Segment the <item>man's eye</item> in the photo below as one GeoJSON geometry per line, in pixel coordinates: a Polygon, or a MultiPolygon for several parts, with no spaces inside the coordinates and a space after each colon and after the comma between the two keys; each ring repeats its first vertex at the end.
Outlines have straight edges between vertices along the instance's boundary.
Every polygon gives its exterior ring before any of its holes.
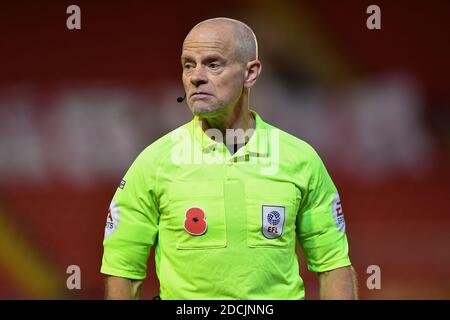
{"type": "Polygon", "coordinates": [[[185,63],[187,64],[184,64],[184,69],[189,70],[191,70],[193,68],[193,64],[189,63],[185,63]]]}
{"type": "Polygon", "coordinates": [[[221,66],[217,63],[210,63],[209,62],[208,67],[212,69],[216,69],[220,67],[221,66]]]}

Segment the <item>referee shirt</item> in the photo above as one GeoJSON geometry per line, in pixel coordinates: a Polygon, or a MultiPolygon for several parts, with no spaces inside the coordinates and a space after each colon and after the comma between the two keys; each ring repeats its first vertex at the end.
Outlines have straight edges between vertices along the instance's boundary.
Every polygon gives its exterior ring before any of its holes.
{"type": "Polygon", "coordinates": [[[337,190],[317,153],[305,142],[264,122],[254,111],[255,129],[247,144],[232,155],[218,137],[214,140],[204,133],[197,117],[151,144],[134,161],[119,186],[111,202],[105,229],[104,250],[101,273],[137,280],[145,279],[151,246],[155,246],[156,271],[160,282],[160,299],[304,299],[304,287],[299,271],[295,243],[299,242],[309,270],[322,272],[350,265],[344,218],[337,190]]]}

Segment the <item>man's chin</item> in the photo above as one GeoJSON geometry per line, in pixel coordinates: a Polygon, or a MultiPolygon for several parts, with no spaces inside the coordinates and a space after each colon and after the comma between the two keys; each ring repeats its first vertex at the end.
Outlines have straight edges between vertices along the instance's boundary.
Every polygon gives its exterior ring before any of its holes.
{"type": "Polygon", "coordinates": [[[208,115],[212,115],[214,114],[221,109],[220,107],[208,105],[203,105],[201,106],[194,106],[192,107],[192,111],[195,116],[204,117],[208,117],[208,115]]]}
{"type": "Polygon", "coordinates": [[[193,112],[194,115],[200,117],[204,117],[212,113],[214,111],[207,109],[194,109],[193,112]]]}

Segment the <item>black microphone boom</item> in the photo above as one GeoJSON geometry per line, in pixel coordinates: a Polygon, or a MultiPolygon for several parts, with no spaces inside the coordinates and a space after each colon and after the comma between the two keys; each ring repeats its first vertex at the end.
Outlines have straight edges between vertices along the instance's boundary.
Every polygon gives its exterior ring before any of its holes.
{"type": "Polygon", "coordinates": [[[181,96],[177,98],[177,102],[179,103],[183,102],[184,99],[185,101],[186,95],[185,93],[183,97],[181,97],[181,96]]]}

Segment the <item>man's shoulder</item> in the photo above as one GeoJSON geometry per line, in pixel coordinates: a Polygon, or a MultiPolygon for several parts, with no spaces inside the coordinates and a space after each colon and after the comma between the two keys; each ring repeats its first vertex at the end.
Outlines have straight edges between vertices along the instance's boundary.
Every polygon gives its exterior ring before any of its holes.
{"type": "Polygon", "coordinates": [[[176,144],[180,142],[176,137],[184,136],[192,123],[191,121],[180,126],[165,134],[159,138],[143,149],[139,156],[139,157],[144,158],[150,160],[154,160],[164,158],[171,155],[171,151],[176,144]]]}
{"type": "Polygon", "coordinates": [[[306,141],[273,125],[266,123],[266,127],[272,130],[276,130],[277,133],[278,131],[279,150],[287,156],[291,157],[295,157],[299,160],[304,160],[311,159],[309,160],[317,159],[318,155],[314,147],[306,141]]]}

